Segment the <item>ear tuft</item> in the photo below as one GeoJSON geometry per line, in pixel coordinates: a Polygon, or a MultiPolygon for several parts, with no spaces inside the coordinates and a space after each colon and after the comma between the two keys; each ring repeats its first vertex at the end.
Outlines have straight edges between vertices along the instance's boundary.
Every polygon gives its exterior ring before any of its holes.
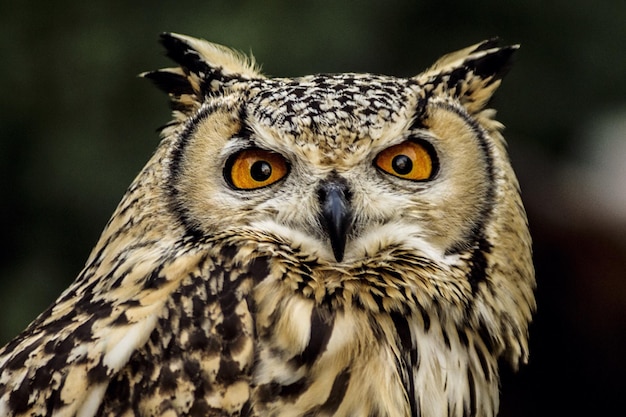
{"type": "Polygon", "coordinates": [[[441,58],[429,69],[415,78],[418,82],[442,95],[447,95],[459,99],[471,115],[483,109],[488,102],[499,85],[502,78],[510,68],[513,55],[520,45],[498,47],[498,39],[494,38],[447,55],[441,58]]]}
{"type": "Polygon", "coordinates": [[[490,78],[498,81],[504,77],[511,67],[513,54],[519,49],[519,45],[512,45],[499,48],[492,48],[481,51],[477,51],[471,59],[466,60],[466,66],[473,71],[474,74],[484,79],[490,78]]]}
{"type": "Polygon", "coordinates": [[[165,92],[177,96],[185,94],[193,95],[195,92],[188,79],[188,76],[178,68],[168,68],[141,74],[141,76],[150,80],[160,89],[165,92]]]}
{"type": "Polygon", "coordinates": [[[254,59],[227,47],[199,39],[179,34],[169,33],[163,33],[160,40],[167,52],[167,56],[189,72],[199,75],[207,75],[217,71],[224,76],[244,79],[259,78],[261,75],[255,65],[254,59]]]}
{"type": "Polygon", "coordinates": [[[166,55],[180,66],[175,68],[168,68],[144,73],[139,75],[150,80],[160,89],[164,91],[169,95],[175,119],[181,120],[198,110],[207,95],[220,94],[227,85],[241,81],[263,77],[255,65],[254,59],[223,46],[180,34],[168,33],[163,33],[160,40],[166,51],[166,55]]]}

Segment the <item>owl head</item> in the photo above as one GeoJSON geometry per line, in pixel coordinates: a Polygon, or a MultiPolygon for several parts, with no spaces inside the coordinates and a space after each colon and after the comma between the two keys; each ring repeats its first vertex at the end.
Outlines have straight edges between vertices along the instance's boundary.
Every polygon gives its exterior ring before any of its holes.
{"type": "Polygon", "coordinates": [[[329,269],[349,271],[368,262],[382,268],[392,264],[402,279],[402,259],[418,259],[434,271],[432,280],[437,288],[423,303],[452,303],[458,307],[451,315],[455,321],[486,327],[494,345],[500,345],[514,364],[527,356],[526,333],[534,303],[530,237],[519,190],[494,111],[486,107],[518,46],[498,47],[495,41],[486,41],[441,58],[431,68],[411,78],[351,73],[314,75],[295,78],[266,78],[252,60],[225,47],[181,35],[163,34],[162,42],[177,67],[142,74],[170,96],[174,119],[162,130],[163,140],[159,153],[161,184],[168,203],[165,208],[186,236],[207,237],[232,234],[261,242],[273,242],[276,254],[287,251],[329,269]]]}

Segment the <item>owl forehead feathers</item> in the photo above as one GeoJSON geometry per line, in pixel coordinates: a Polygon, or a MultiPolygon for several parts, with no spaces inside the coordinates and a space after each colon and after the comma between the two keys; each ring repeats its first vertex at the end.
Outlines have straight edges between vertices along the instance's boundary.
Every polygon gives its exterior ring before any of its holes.
{"type": "Polygon", "coordinates": [[[236,94],[242,106],[240,110],[246,121],[253,122],[252,130],[274,132],[274,139],[307,146],[317,146],[323,151],[349,150],[353,152],[364,142],[378,141],[385,131],[385,138],[406,131],[414,121],[417,127],[427,104],[432,98],[456,100],[471,115],[481,112],[498,85],[517,46],[497,47],[495,40],[486,41],[443,57],[428,70],[412,78],[402,78],[370,74],[321,74],[295,78],[266,78],[256,66],[253,59],[225,47],[183,35],[165,33],[160,37],[169,57],[181,66],[141,74],[169,94],[174,118],[162,133],[167,136],[170,128],[175,128],[189,120],[206,102],[211,103],[212,98],[236,94]]]}
{"type": "Polygon", "coordinates": [[[292,79],[270,79],[251,82],[247,90],[247,120],[261,139],[265,136],[270,137],[273,144],[283,143],[290,150],[295,143],[303,153],[310,149],[309,159],[321,158],[320,163],[340,165],[346,156],[355,157],[363,150],[371,149],[372,143],[380,139],[384,132],[396,130],[400,131],[402,126],[393,130],[393,125],[401,124],[410,118],[406,104],[409,100],[408,80],[365,74],[341,74],[329,75],[322,74],[292,79]]]}
{"type": "Polygon", "coordinates": [[[306,130],[310,130],[332,136],[355,132],[359,136],[374,136],[385,124],[395,122],[400,114],[406,107],[409,92],[407,88],[408,80],[365,74],[346,74],[326,75],[323,74],[293,79],[272,79],[253,82],[249,88],[251,109],[256,119],[269,126],[281,126],[286,132],[296,136],[306,130]],[[335,127],[348,132],[334,131],[335,127]]]}

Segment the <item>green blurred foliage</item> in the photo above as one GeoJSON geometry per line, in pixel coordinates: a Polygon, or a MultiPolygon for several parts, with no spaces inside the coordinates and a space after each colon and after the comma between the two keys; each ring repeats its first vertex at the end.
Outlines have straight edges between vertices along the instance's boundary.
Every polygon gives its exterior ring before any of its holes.
{"type": "MultiPolygon", "coordinates": [[[[3,244],[0,253],[0,345],[15,335],[54,300],[75,277],[128,184],[145,163],[158,142],[157,128],[170,119],[165,96],[136,76],[140,72],[170,65],[156,41],[160,32],[173,31],[200,37],[254,54],[266,74],[281,76],[348,71],[383,73],[405,76],[420,72],[442,54],[497,35],[508,43],[522,43],[516,63],[495,99],[500,119],[506,124],[513,160],[521,171],[522,188],[531,192],[551,175],[552,169],[571,155],[578,130],[597,113],[626,104],[626,2],[618,0],[591,3],[580,0],[508,2],[486,1],[302,1],[101,1],[0,1],[0,87],[3,94],[0,115],[0,218],[3,244]],[[532,149],[546,159],[542,166],[526,159],[538,155],[523,150],[532,149]]],[[[532,364],[521,376],[505,377],[503,415],[571,415],[588,410],[599,416],[613,390],[598,389],[584,398],[593,383],[576,384],[579,369],[581,379],[604,378],[607,384],[615,384],[610,375],[596,369],[597,358],[579,358],[585,365],[564,363],[543,370],[532,364]],[[570,389],[571,404],[565,406],[549,397],[560,385],[570,389]]],[[[539,284],[552,289],[539,298],[546,318],[537,325],[535,363],[551,364],[576,360],[579,350],[567,351],[579,335],[574,331],[555,341],[559,348],[549,347],[550,327],[572,322],[550,306],[563,289],[550,284],[553,273],[563,278],[564,271],[538,265],[539,284]]],[[[539,231],[538,248],[550,246],[539,231]]],[[[580,355],[601,355],[603,350],[589,350],[580,355]]],[[[616,365],[620,371],[626,370],[622,361],[616,365]]]]}

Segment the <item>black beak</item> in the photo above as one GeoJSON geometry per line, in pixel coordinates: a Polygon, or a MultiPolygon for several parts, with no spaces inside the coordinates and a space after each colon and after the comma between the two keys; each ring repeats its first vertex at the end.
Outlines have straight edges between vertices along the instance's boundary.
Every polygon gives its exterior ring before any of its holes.
{"type": "Polygon", "coordinates": [[[337,177],[332,177],[322,183],[318,191],[318,196],[321,209],[321,223],[325,228],[329,236],[334,256],[337,262],[341,262],[343,259],[347,236],[352,224],[352,213],[350,205],[350,193],[346,182],[343,178],[337,177]]]}

